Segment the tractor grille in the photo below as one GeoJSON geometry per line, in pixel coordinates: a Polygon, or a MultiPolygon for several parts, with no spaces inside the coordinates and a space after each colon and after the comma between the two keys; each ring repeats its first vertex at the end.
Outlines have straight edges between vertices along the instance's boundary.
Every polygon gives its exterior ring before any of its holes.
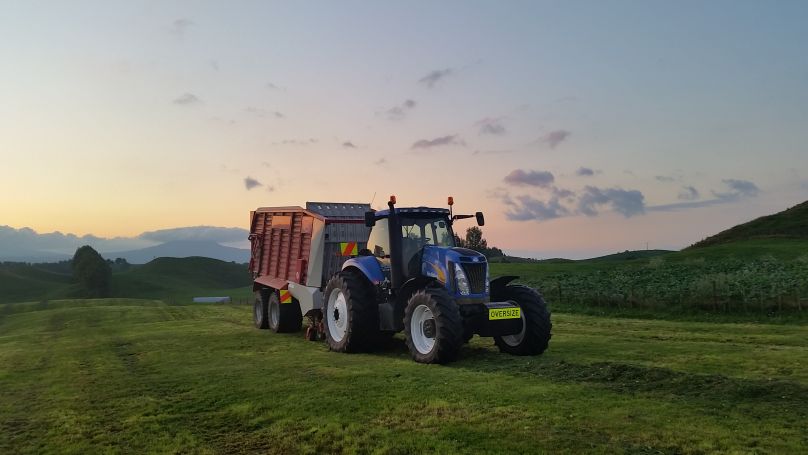
{"type": "Polygon", "coordinates": [[[486,263],[461,263],[463,269],[469,281],[472,294],[481,294],[485,292],[486,269],[487,265],[486,263]]]}

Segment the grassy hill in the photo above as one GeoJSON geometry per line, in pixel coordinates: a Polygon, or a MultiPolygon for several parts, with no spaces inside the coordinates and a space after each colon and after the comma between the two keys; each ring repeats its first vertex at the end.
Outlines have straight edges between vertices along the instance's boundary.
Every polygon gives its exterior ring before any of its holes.
{"type": "Polygon", "coordinates": [[[0,453],[369,453],[392,454],[419,453],[610,453],[655,454],[702,453],[804,453],[808,402],[808,328],[799,325],[719,324],[626,319],[554,314],[554,335],[548,351],[538,358],[501,355],[490,340],[477,337],[462,348],[460,361],[446,366],[413,363],[400,336],[371,354],[330,353],[324,343],[307,342],[300,334],[278,334],[254,329],[249,305],[170,305],[157,301],[114,299],[0,305],[0,453]]]}
{"type": "Polygon", "coordinates": [[[808,239],[808,200],[779,213],[758,218],[752,221],[728,229],[694,244],[689,248],[698,248],[721,244],[754,239],[786,238],[799,239],[808,239]]]}
{"type": "Polygon", "coordinates": [[[74,296],[75,290],[69,270],[60,270],[49,265],[30,265],[22,263],[0,263],[0,302],[9,302],[55,298],[64,298],[74,296]]]}
{"type": "MultiPolygon", "coordinates": [[[[237,298],[247,298],[251,293],[249,286],[252,282],[244,265],[207,258],[197,257],[188,258],[158,258],[142,266],[133,266],[127,270],[113,272],[112,281],[112,297],[168,299],[173,300],[187,300],[194,296],[207,295],[222,295],[237,298]]],[[[36,264],[2,263],[0,267],[0,303],[5,302],[33,301],[74,297],[78,295],[78,288],[73,283],[69,264],[36,264]]]]}
{"type": "Polygon", "coordinates": [[[228,295],[233,297],[234,289],[239,289],[237,297],[244,297],[243,288],[251,285],[252,281],[244,265],[225,262],[215,259],[199,257],[189,258],[158,258],[144,265],[114,276],[113,283],[113,295],[118,297],[172,299],[189,299],[194,296],[205,295],[228,295]]]}

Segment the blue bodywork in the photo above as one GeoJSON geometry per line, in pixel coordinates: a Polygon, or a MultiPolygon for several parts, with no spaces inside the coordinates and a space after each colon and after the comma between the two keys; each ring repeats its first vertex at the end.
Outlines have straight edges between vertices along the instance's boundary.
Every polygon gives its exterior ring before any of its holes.
{"type": "MultiPolygon", "coordinates": [[[[488,265],[485,256],[475,251],[463,248],[441,247],[428,245],[423,248],[421,263],[421,274],[426,277],[434,278],[445,286],[450,293],[456,298],[484,299],[489,296],[487,292],[463,295],[457,290],[454,281],[453,263],[464,264],[475,263],[488,265]]],[[[344,262],[343,269],[350,267],[360,270],[371,283],[377,286],[389,278],[390,271],[389,266],[373,256],[359,256],[344,262]]]]}
{"type": "Polygon", "coordinates": [[[350,259],[345,262],[342,267],[343,270],[349,267],[354,267],[360,270],[371,283],[378,286],[385,280],[386,276],[389,280],[389,266],[383,266],[375,256],[359,256],[350,259]]]}
{"type": "Polygon", "coordinates": [[[435,278],[444,285],[451,294],[457,298],[484,298],[488,296],[486,292],[478,293],[462,294],[457,290],[454,281],[454,264],[470,264],[479,263],[485,264],[487,270],[487,262],[485,256],[475,251],[463,248],[441,247],[427,245],[423,249],[421,272],[424,276],[435,278]]]}

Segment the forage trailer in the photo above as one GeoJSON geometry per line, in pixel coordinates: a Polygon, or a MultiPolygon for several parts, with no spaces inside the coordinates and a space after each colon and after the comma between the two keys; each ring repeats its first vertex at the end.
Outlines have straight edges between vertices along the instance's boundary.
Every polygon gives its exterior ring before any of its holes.
{"type": "Polygon", "coordinates": [[[250,227],[251,259],[249,267],[254,279],[254,323],[259,328],[282,332],[301,331],[303,317],[309,321],[306,336],[309,340],[325,339],[331,350],[342,352],[365,351],[402,330],[413,360],[424,363],[444,363],[455,359],[461,346],[475,334],[493,338],[500,351],[517,355],[539,355],[547,348],[551,333],[550,314],[542,297],[533,288],[510,284],[517,276],[505,276],[489,280],[489,268],[485,256],[475,251],[456,246],[453,225],[458,220],[475,217],[479,226],[484,224],[483,214],[455,215],[452,211],[453,199],[449,197],[449,208],[397,208],[395,197],[391,196],[387,210],[372,211],[369,204],[309,202],[305,207],[266,207],[252,211],[250,227]]]}

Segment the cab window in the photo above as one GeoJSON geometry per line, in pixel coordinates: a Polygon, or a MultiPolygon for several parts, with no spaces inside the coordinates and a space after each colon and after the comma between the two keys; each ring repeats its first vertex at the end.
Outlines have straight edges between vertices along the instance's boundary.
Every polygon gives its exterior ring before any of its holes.
{"type": "Polygon", "coordinates": [[[372,227],[367,246],[374,256],[381,258],[389,257],[390,253],[389,242],[389,232],[388,219],[384,218],[376,221],[376,224],[372,227]]]}

